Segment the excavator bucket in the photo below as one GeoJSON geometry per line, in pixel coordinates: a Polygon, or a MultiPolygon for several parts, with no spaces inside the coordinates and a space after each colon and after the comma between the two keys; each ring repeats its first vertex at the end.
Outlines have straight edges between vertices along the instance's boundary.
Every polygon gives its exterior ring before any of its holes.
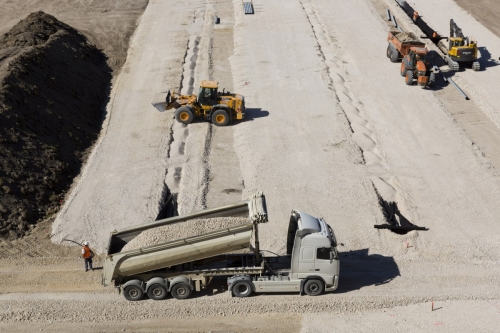
{"type": "Polygon", "coordinates": [[[167,110],[167,108],[171,101],[171,92],[169,89],[167,92],[159,93],[155,94],[152,104],[158,111],[163,112],[167,110]]]}

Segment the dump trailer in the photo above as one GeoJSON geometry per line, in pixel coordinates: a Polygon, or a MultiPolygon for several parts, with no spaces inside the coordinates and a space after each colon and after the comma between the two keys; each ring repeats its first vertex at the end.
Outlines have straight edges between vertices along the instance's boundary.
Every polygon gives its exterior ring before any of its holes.
{"type": "Polygon", "coordinates": [[[224,90],[218,91],[218,82],[205,80],[200,83],[200,89],[198,95],[184,95],[174,90],[168,90],[167,92],[156,94],[152,104],[158,111],[163,112],[168,110],[175,109],[175,117],[178,122],[187,125],[193,122],[196,118],[206,120],[211,122],[217,126],[225,126],[234,120],[242,120],[245,116],[245,99],[241,94],[233,93],[224,90]]]}
{"type": "Polygon", "coordinates": [[[268,221],[264,194],[256,194],[246,201],[234,204],[161,220],[113,232],[109,241],[107,255],[104,262],[102,283],[106,286],[113,284],[131,301],[141,300],[146,294],[152,299],[157,300],[165,299],[170,293],[175,299],[185,299],[190,297],[192,293],[207,288],[213,278],[219,276],[226,277],[228,289],[232,296],[247,297],[254,293],[271,292],[298,292],[313,295],[337,289],[339,278],[339,259],[336,240],[332,228],[322,219],[297,210],[292,210],[287,231],[287,251],[284,255],[273,257],[261,256],[259,237],[259,225],[268,221]],[[225,216],[248,216],[248,223],[199,235],[128,251],[121,251],[124,246],[143,231],[169,224],[180,223],[194,219],[225,216]],[[234,253],[239,250],[248,250],[243,253],[234,253]],[[255,244],[251,244],[253,234],[255,244]]]}
{"type": "Polygon", "coordinates": [[[413,85],[415,78],[417,81],[417,85],[424,87],[431,85],[435,82],[435,74],[432,69],[432,65],[427,58],[428,51],[424,43],[418,40],[415,34],[411,32],[400,32],[396,30],[394,31],[389,31],[387,41],[388,41],[387,56],[393,62],[397,62],[401,59],[402,60],[400,73],[405,79],[405,83],[408,85],[413,85]]]}

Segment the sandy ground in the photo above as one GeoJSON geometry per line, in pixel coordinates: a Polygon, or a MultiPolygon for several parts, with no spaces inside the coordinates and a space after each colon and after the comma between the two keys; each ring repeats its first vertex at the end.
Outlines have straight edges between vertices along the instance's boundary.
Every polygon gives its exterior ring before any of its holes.
{"type": "MultiPolygon", "coordinates": [[[[341,282],[338,292],[312,298],[295,295],[261,295],[244,300],[229,298],[226,293],[207,293],[183,302],[172,300],[131,303],[105,289],[95,294],[10,294],[0,295],[0,314],[6,328],[24,332],[52,322],[55,330],[65,317],[75,330],[82,330],[82,322],[95,319],[92,329],[121,330],[113,323],[139,319],[133,324],[161,331],[157,319],[172,316],[172,331],[247,330],[228,326],[252,313],[260,325],[268,315],[303,331],[429,331],[443,329],[450,331],[494,331],[499,323],[499,207],[500,181],[491,163],[451,114],[446,99],[452,92],[448,86],[434,92],[404,85],[398,65],[390,63],[385,56],[387,25],[379,11],[387,2],[352,0],[347,7],[344,1],[254,1],[256,14],[244,16],[239,1],[232,2],[234,12],[228,11],[228,1],[182,2],[151,0],[132,41],[124,70],[116,82],[108,110],[108,124],[81,180],[53,227],[55,240],[68,236],[93,239],[101,251],[105,246],[109,230],[154,219],[160,204],[164,182],[178,193],[181,212],[222,204],[262,189],[266,195],[271,222],[261,227],[261,247],[282,254],[289,211],[294,207],[325,218],[332,226],[341,242],[341,282]],[[170,116],[158,113],[148,105],[154,93],[173,86],[187,92],[209,76],[247,97],[247,121],[213,131],[210,124],[199,122],[185,127],[173,122],[170,116]],[[387,201],[395,201],[403,215],[414,223],[431,229],[402,236],[372,228],[383,221],[377,194],[387,201]],[[195,328],[179,321],[189,318],[208,318],[195,328]],[[225,27],[213,27],[212,18],[218,11],[225,27]],[[181,13],[161,20],[166,9],[181,13]],[[231,175],[226,188],[218,178],[231,175]],[[360,21],[370,37],[358,32],[360,21]],[[224,29],[233,30],[233,45],[224,29]],[[297,314],[291,320],[275,315],[297,314]],[[433,300],[437,310],[429,311],[433,300]],[[218,162],[225,157],[233,162],[218,162]]],[[[494,65],[479,73],[465,72],[457,74],[474,96],[471,102],[495,124],[497,98],[493,90],[498,82],[494,65]]],[[[455,16],[464,31],[483,32],[491,55],[499,40],[478,23],[455,16]]],[[[276,331],[274,326],[257,327],[256,331],[276,331]]],[[[467,105],[456,103],[454,109],[467,109],[467,105]]]]}
{"type": "Polygon", "coordinates": [[[164,188],[166,158],[169,152],[171,118],[157,112],[150,103],[155,93],[176,85],[181,74],[180,69],[185,51],[187,32],[183,24],[187,24],[190,20],[187,7],[185,15],[177,15],[166,21],[163,18],[163,13],[169,10],[182,10],[182,4],[174,5],[167,2],[157,2],[147,7],[136,31],[122,72],[114,84],[102,135],[81,174],[81,179],[62,208],[54,223],[52,237],[55,242],[59,242],[65,237],[82,239],[82,235],[92,241],[96,249],[102,252],[107,244],[107,239],[110,231],[133,224],[138,224],[153,220],[158,213],[164,188]],[[157,52],[163,49],[169,52],[157,52]],[[158,75],[161,69],[162,75],[158,75]]]}

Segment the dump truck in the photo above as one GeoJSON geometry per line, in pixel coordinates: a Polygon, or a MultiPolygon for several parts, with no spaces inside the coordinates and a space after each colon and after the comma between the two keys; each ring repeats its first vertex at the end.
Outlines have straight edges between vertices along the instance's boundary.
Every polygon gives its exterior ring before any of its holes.
{"type": "Polygon", "coordinates": [[[413,85],[415,78],[418,86],[425,87],[431,85],[435,82],[435,74],[432,69],[432,65],[427,58],[428,51],[424,43],[418,40],[415,34],[411,32],[401,32],[396,30],[394,31],[389,31],[387,41],[388,41],[387,56],[391,62],[397,62],[402,59],[400,73],[405,79],[405,83],[408,85],[413,85]]]}
{"type": "Polygon", "coordinates": [[[173,90],[169,90],[165,93],[156,94],[152,104],[158,111],[163,112],[168,110],[175,109],[175,119],[179,122],[187,125],[193,122],[197,118],[212,122],[215,126],[225,126],[234,120],[242,120],[245,116],[245,99],[241,94],[233,93],[223,90],[222,92],[218,91],[218,82],[205,80],[201,82],[198,95],[183,95],[173,90]]]}
{"type": "Polygon", "coordinates": [[[247,297],[254,293],[281,292],[295,292],[314,296],[322,293],[336,290],[339,282],[339,255],[337,251],[337,242],[332,228],[321,218],[317,218],[298,210],[292,210],[287,230],[286,254],[278,256],[263,256],[260,249],[259,233],[259,225],[268,222],[266,202],[263,193],[254,194],[249,200],[233,204],[161,220],[112,232],[109,241],[106,258],[104,262],[102,282],[105,286],[113,284],[122,292],[127,300],[134,301],[142,299],[146,295],[155,300],[165,299],[169,294],[177,299],[188,299],[193,293],[206,289],[214,277],[227,277],[227,289],[232,296],[247,297]],[[143,231],[170,224],[180,223],[194,219],[229,216],[248,216],[248,223],[194,236],[122,252],[123,247],[143,231]],[[253,235],[254,245],[250,244],[253,235]]]}

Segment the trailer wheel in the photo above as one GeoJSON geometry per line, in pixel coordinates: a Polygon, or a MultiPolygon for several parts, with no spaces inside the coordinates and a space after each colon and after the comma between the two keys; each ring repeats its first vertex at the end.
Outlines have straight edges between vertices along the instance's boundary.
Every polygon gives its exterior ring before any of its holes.
{"type": "Polygon", "coordinates": [[[311,296],[315,296],[320,294],[323,292],[324,288],[323,282],[319,280],[312,279],[307,281],[304,286],[304,291],[307,295],[311,296]]]}
{"type": "Polygon", "coordinates": [[[212,118],[212,123],[217,126],[226,126],[229,122],[230,119],[228,113],[224,110],[217,110],[213,113],[212,118]]]}
{"type": "Polygon", "coordinates": [[[386,52],[387,58],[390,58],[392,49],[391,44],[388,44],[387,50],[386,52]]]}
{"type": "Polygon", "coordinates": [[[137,301],[142,299],[144,295],[144,293],[141,287],[136,285],[130,285],[125,288],[123,292],[125,298],[130,301],[137,301]]]}
{"type": "Polygon", "coordinates": [[[171,292],[172,296],[177,299],[185,299],[189,298],[192,292],[191,288],[188,284],[184,283],[177,283],[172,287],[171,292]]]}
{"type": "Polygon", "coordinates": [[[252,286],[250,282],[246,281],[242,281],[235,283],[235,284],[232,288],[232,292],[234,296],[239,297],[247,297],[251,295],[252,293],[252,286]]]}
{"type": "Polygon", "coordinates": [[[161,284],[154,284],[150,286],[147,292],[147,293],[150,298],[150,299],[157,300],[162,300],[166,298],[167,296],[167,290],[165,286],[161,284]]]}
{"type": "Polygon", "coordinates": [[[398,62],[399,58],[399,51],[395,49],[392,49],[391,52],[390,57],[390,61],[394,63],[398,62]]]}
{"type": "Polygon", "coordinates": [[[405,83],[408,85],[412,85],[413,84],[414,74],[412,71],[407,71],[405,79],[405,83]]]}
{"type": "Polygon", "coordinates": [[[176,120],[181,123],[184,124],[188,125],[189,124],[193,121],[194,116],[192,111],[189,107],[183,106],[176,110],[175,115],[176,120]]]}

